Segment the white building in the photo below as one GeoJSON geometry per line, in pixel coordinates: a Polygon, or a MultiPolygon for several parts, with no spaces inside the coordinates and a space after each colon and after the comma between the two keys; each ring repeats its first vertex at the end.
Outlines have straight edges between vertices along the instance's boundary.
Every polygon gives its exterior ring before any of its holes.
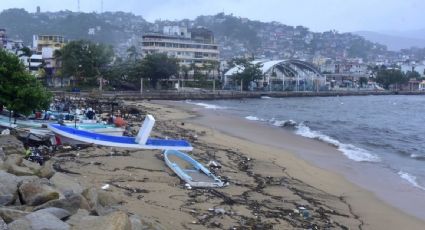
{"type": "Polygon", "coordinates": [[[199,66],[210,62],[219,63],[219,50],[218,46],[214,41],[214,37],[211,31],[204,28],[196,28],[189,31],[186,27],[172,26],[165,26],[162,34],[157,33],[147,34],[142,36],[142,51],[144,55],[155,53],[165,53],[170,57],[174,57],[178,59],[180,65],[190,66],[192,64],[199,66]]]}

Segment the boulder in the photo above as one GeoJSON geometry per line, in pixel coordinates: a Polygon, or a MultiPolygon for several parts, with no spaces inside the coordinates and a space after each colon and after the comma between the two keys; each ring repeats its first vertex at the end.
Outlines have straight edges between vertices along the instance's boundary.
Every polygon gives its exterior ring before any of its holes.
{"type": "Polygon", "coordinates": [[[96,230],[131,230],[131,224],[127,214],[121,211],[117,211],[106,216],[87,216],[82,218],[78,224],[73,226],[73,230],[83,230],[87,229],[96,230]]]}
{"type": "Polygon", "coordinates": [[[38,206],[33,210],[38,210],[50,207],[55,207],[64,209],[71,213],[72,215],[76,213],[78,209],[82,209],[91,210],[87,201],[83,196],[76,194],[71,194],[73,195],[57,200],[52,200],[45,203],[39,206],[38,206]]]}
{"type": "Polygon", "coordinates": [[[24,183],[32,182],[40,180],[40,178],[36,176],[18,176],[18,181],[20,185],[24,183]]]}
{"type": "Polygon", "coordinates": [[[21,230],[25,229],[26,230],[30,230],[31,229],[31,225],[29,221],[25,219],[21,218],[21,219],[16,220],[12,222],[9,224],[8,225],[9,230],[21,230]]]}
{"type": "Polygon", "coordinates": [[[3,161],[6,159],[6,155],[4,151],[3,152],[3,147],[0,147],[0,160],[3,161]]]}
{"type": "Polygon", "coordinates": [[[23,159],[22,155],[12,154],[13,155],[8,155],[6,160],[4,163],[4,168],[7,169],[7,172],[11,173],[17,176],[27,176],[34,175],[34,172],[28,168],[20,166],[23,160],[23,159]]]}
{"type": "Polygon", "coordinates": [[[63,173],[56,173],[50,178],[50,182],[60,191],[65,194],[69,194],[72,193],[76,194],[80,194],[83,192],[83,188],[76,180],[71,177],[63,173]]]}
{"type": "Polygon", "coordinates": [[[89,216],[89,212],[87,210],[83,209],[78,209],[78,211],[67,220],[66,223],[70,224],[72,226],[77,225],[83,217],[89,216]]]}
{"type": "Polygon", "coordinates": [[[91,211],[97,213],[97,214],[102,216],[119,210],[119,206],[123,202],[116,197],[112,194],[112,193],[100,190],[96,190],[98,189],[92,187],[92,188],[85,189],[82,194],[87,200],[88,201],[91,208],[91,211]]]}
{"type": "Polygon", "coordinates": [[[49,213],[62,220],[70,216],[71,215],[70,212],[64,209],[60,208],[52,207],[48,207],[50,208],[41,209],[35,212],[44,212],[49,213]]]}
{"type": "Polygon", "coordinates": [[[0,218],[0,230],[8,230],[9,229],[7,225],[1,217],[0,218]]]}
{"type": "Polygon", "coordinates": [[[23,227],[28,227],[23,229],[40,230],[69,230],[70,226],[53,215],[47,212],[35,212],[27,215],[26,216],[11,223],[9,225],[10,228],[19,229],[15,227],[18,224],[22,226],[23,227]]]}
{"type": "Polygon", "coordinates": [[[21,141],[20,142],[17,138],[12,135],[8,135],[4,136],[0,136],[0,146],[2,146],[4,153],[7,155],[15,154],[22,155],[24,154],[25,150],[21,141]]]}
{"type": "Polygon", "coordinates": [[[34,172],[36,172],[41,169],[41,166],[37,163],[23,159],[21,163],[21,167],[22,166],[26,167],[30,169],[34,172]]]}
{"type": "Polygon", "coordinates": [[[48,185],[44,184],[40,181],[33,181],[35,182],[30,182],[24,183],[19,187],[19,191],[21,199],[22,202],[29,205],[35,206],[40,205],[48,201],[52,200],[59,199],[59,193],[54,189],[48,185]]]}
{"type": "Polygon", "coordinates": [[[143,227],[142,224],[140,217],[136,215],[131,215],[129,219],[131,224],[131,230],[142,230],[143,227]]]}
{"type": "Polygon", "coordinates": [[[44,163],[44,164],[38,172],[38,174],[37,175],[43,178],[45,178],[50,179],[55,173],[55,169],[54,171],[53,164],[54,162],[51,160],[48,161],[44,163]]]}
{"type": "Polygon", "coordinates": [[[29,212],[18,210],[10,208],[4,207],[0,207],[0,217],[7,223],[8,223],[12,222],[29,214],[29,212]]]}
{"type": "Polygon", "coordinates": [[[0,206],[8,205],[12,204],[15,200],[17,196],[18,185],[19,181],[18,179],[19,178],[14,175],[0,170],[0,206]]]}

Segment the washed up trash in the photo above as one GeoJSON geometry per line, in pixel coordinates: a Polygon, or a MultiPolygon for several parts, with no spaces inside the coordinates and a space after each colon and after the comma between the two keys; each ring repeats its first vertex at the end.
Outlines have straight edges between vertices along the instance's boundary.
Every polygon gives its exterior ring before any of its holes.
{"type": "Polygon", "coordinates": [[[186,189],[190,189],[188,190],[192,189],[191,185],[187,183],[185,185],[186,189]]]}
{"type": "Polygon", "coordinates": [[[42,155],[40,150],[36,148],[29,148],[28,150],[27,148],[25,155],[25,159],[29,160],[30,161],[38,163],[39,165],[43,165],[45,160],[44,161],[44,157],[42,155]]]}
{"type": "Polygon", "coordinates": [[[222,208],[218,208],[214,209],[214,211],[216,214],[220,214],[223,215],[227,212],[222,208]]]}
{"type": "Polygon", "coordinates": [[[10,130],[8,129],[6,129],[4,130],[0,133],[1,137],[2,136],[10,135],[10,130]]]}
{"type": "Polygon", "coordinates": [[[106,190],[107,190],[111,187],[110,186],[109,184],[105,184],[105,185],[101,187],[101,189],[106,190]]]}
{"type": "Polygon", "coordinates": [[[223,167],[218,163],[215,161],[209,161],[207,165],[208,167],[213,168],[219,169],[223,167]]]}

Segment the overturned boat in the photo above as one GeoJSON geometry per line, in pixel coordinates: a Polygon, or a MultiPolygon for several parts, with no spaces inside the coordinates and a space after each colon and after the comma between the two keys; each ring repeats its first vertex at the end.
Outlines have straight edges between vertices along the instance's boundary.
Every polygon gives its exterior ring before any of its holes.
{"type": "Polygon", "coordinates": [[[147,115],[136,137],[116,136],[108,135],[99,133],[95,133],[65,126],[58,124],[49,124],[48,128],[57,136],[61,143],[78,144],[92,144],[105,146],[126,148],[141,149],[149,149],[172,150],[180,150],[191,151],[193,148],[190,143],[184,140],[175,140],[161,139],[149,138],[151,132],[155,123],[155,119],[151,115],[147,115]]]}
{"type": "Polygon", "coordinates": [[[217,177],[213,174],[205,167],[200,163],[192,158],[188,155],[182,152],[175,150],[167,150],[163,152],[165,162],[170,169],[174,171],[177,175],[191,187],[224,187],[224,182],[217,177]]]}

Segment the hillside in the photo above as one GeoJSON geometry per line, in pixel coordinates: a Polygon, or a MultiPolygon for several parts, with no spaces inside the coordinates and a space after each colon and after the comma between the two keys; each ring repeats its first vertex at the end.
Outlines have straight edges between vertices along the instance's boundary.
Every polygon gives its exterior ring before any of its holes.
{"type": "Polygon", "coordinates": [[[34,13],[29,13],[22,9],[9,9],[0,13],[0,28],[6,28],[10,38],[21,39],[27,44],[31,43],[33,34],[61,34],[67,39],[86,39],[111,44],[117,49],[119,54],[125,55],[125,50],[131,45],[138,45],[138,41],[143,33],[161,30],[163,25],[184,25],[190,27],[204,26],[212,30],[220,46],[222,58],[227,59],[237,56],[248,55],[263,58],[295,58],[310,59],[316,55],[333,58],[352,57],[360,57],[366,59],[372,59],[387,52],[385,46],[368,41],[360,36],[348,33],[339,33],[335,31],[320,33],[311,32],[308,28],[301,26],[294,27],[275,22],[262,22],[236,17],[232,15],[219,14],[211,16],[199,16],[195,20],[163,21],[148,22],[141,17],[130,13],[116,12],[109,12],[100,14],[94,13],[78,13],[69,11],[34,13]]]}
{"type": "Polygon", "coordinates": [[[389,50],[396,51],[398,51],[402,49],[408,49],[412,47],[416,47],[423,48],[425,47],[425,39],[416,38],[412,37],[408,37],[402,36],[404,34],[396,35],[392,35],[381,33],[374,32],[370,31],[359,31],[353,33],[361,36],[364,37],[364,38],[377,43],[383,44],[387,46],[389,50]]]}

